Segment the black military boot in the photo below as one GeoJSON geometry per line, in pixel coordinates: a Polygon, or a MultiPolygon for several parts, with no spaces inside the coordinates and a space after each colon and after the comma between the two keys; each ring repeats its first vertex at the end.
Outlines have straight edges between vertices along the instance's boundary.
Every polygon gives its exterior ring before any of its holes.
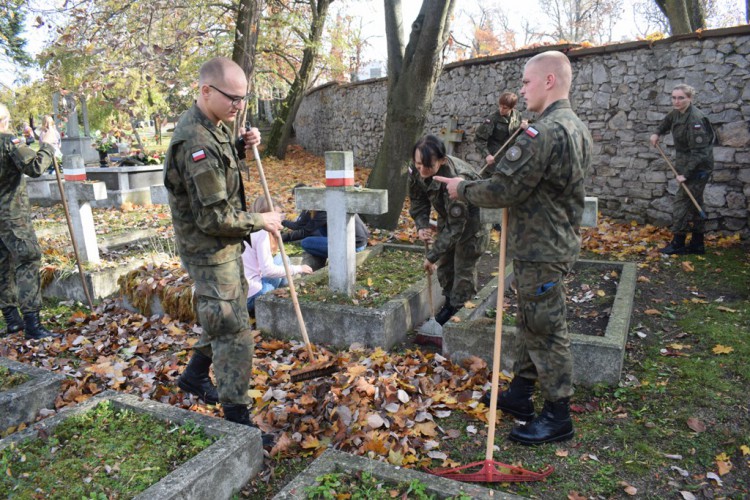
{"type": "Polygon", "coordinates": [[[686,238],[686,234],[679,234],[675,233],[671,242],[660,250],[661,253],[666,255],[679,254],[684,254],[686,250],[685,242],[686,238]]]}
{"type": "Polygon", "coordinates": [[[566,440],[572,438],[574,434],[573,426],[569,411],[569,398],[564,398],[554,402],[545,401],[543,409],[540,415],[530,422],[526,424],[514,427],[510,433],[509,439],[524,445],[533,445],[566,440]]]}
{"type": "MultiPolygon", "coordinates": [[[[250,421],[250,412],[248,406],[243,404],[237,404],[223,403],[224,416],[226,420],[258,429],[258,427],[250,421]]],[[[261,435],[263,448],[272,448],[275,442],[274,434],[262,433],[261,435]]]]}
{"type": "MultiPolygon", "coordinates": [[[[509,414],[521,420],[528,422],[532,420],[536,416],[534,406],[531,398],[533,394],[535,385],[535,381],[520,377],[516,375],[511,382],[509,388],[500,394],[497,401],[497,409],[509,414]]],[[[483,397],[481,400],[487,407],[490,403],[490,393],[488,392],[483,397]]]]}
{"type": "Polygon", "coordinates": [[[704,233],[692,233],[691,237],[690,242],[685,248],[684,253],[689,254],[697,254],[701,255],[706,253],[705,252],[704,233]]]}
{"type": "Polygon", "coordinates": [[[219,400],[217,388],[212,382],[209,375],[209,369],[212,363],[212,359],[199,351],[195,350],[186,368],[178,380],[177,385],[182,390],[197,396],[202,399],[205,403],[212,404],[217,404],[219,400]]]}
{"type": "Polygon", "coordinates": [[[444,325],[460,308],[452,305],[449,298],[446,297],[445,303],[435,316],[435,320],[441,325],[444,325]]]}
{"type": "Polygon", "coordinates": [[[2,312],[5,320],[6,326],[6,330],[5,334],[13,334],[23,330],[24,328],[24,323],[22,318],[19,312],[17,307],[13,306],[2,308],[2,312]]]}
{"type": "Polygon", "coordinates": [[[59,337],[59,334],[56,334],[46,329],[41,323],[38,311],[23,313],[25,339],[37,340],[50,337],[59,337]]]}

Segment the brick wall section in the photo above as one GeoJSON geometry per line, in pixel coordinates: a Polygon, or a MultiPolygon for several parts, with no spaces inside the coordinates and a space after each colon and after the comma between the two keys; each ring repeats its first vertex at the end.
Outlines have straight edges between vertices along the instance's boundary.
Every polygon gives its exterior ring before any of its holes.
{"type": "MultiPolygon", "coordinates": [[[[588,125],[595,142],[595,155],[587,186],[587,195],[598,196],[600,212],[615,219],[668,225],[670,221],[672,196],[678,187],[670,171],[656,150],[650,147],[648,139],[670,108],[670,92],[675,84],[685,82],[697,88],[693,103],[706,114],[719,132],[719,143],[714,149],[716,165],[705,195],[708,229],[735,232],[750,238],[750,26],[743,26],[674,37],[653,43],[633,42],[602,47],[578,48],[571,46],[547,47],[446,65],[438,83],[432,108],[427,120],[426,132],[438,134],[454,115],[465,134],[456,154],[479,167],[482,161],[474,145],[474,130],[493,110],[500,92],[507,89],[518,92],[524,63],[541,50],[557,49],[567,50],[573,64],[574,82],[571,101],[578,114],[588,125]]],[[[311,90],[302,103],[295,125],[298,143],[318,155],[328,150],[353,150],[356,165],[373,166],[381,142],[386,111],[387,84],[384,78],[351,84],[332,83],[311,90]]],[[[673,153],[671,135],[662,144],[668,155],[673,153]]],[[[525,109],[521,98],[518,109],[525,109]]]]}

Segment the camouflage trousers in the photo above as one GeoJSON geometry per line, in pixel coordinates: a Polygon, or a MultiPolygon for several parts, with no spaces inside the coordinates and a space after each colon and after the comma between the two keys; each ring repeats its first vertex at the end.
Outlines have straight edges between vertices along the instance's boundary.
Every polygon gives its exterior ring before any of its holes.
{"type": "Polygon", "coordinates": [[[477,265],[479,259],[487,247],[488,231],[480,231],[471,237],[461,241],[454,247],[442,255],[438,262],[437,274],[438,280],[443,290],[443,294],[450,299],[451,304],[458,306],[471,299],[476,295],[478,282],[477,265]]]}
{"type": "MultiPolygon", "coordinates": [[[[684,234],[689,232],[700,233],[705,233],[704,220],[700,217],[700,213],[690,199],[684,188],[678,186],[678,191],[676,194],[673,209],[673,223],[671,229],[673,233],[684,234]]],[[[698,171],[685,181],[685,185],[690,191],[700,206],[705,210],[703,200],[703,196],[708,180],[710,176],[710,172],[704,171],[698,171]]]]}
{"type": "Polygon", "coordinates": [[[218,265],[207,266],[183,263],[194,282],[193,302],[198,320],[203,330],[201,337],[193,348],[212,358],[215,378],[220,402],[236,404],[250,404],[251,400],[247,393],[250,383],[254,350],[254,342],[246,306],[248,287],[244,274],[242,260],[239,258],[234,261],[218,265]]]}
{"type": "Polygon", "coordinates": [[[514,277],[518,298],[518,323],[519,329],[516,350],[518,357],[514,366],[514,375],[533,380],[538,380],[543,397],[548,401],[555,401],[573,395],[571,342],[566,319],[566,292],[563,279],[572,268],[573,263],[559,263],[531,262],[514,260],[514,277]]]}
{"type": "Polygon", "coordinates": [[[0,308],[16,306],[24,313],[40,311],[42,306],[40,270],[41,260],[41,249],[32,225],[27,218],[0,220],[0,308]]]}

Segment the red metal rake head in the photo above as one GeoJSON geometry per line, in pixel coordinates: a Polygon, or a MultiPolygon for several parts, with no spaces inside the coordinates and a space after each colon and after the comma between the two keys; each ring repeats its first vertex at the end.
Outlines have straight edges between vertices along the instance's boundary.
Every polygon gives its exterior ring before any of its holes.
{"type": "Polygon", "coordinates": [[[435,470],[426,469],[428,473],[442,477],[463,482],[522,482],[539,481],[543,480],[551,474],[554,470],[553,466],[548,466],[540,472],[534,472],[518,467],[491,460],[480,461],[457,467],[435,470]],[[467,470],[480,467],[478,471],[472,472],[467,470]]]}

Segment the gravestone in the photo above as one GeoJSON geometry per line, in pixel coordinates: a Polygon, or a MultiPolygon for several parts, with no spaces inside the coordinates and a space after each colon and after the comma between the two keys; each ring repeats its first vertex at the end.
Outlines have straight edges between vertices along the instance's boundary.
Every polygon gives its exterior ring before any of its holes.
{"type": "Polygon", "coordinates": [[[332,291],[352,296],[356,275],[355,224],[354,214],[381,214],[386,212],[388,207],[387,190],[363,189],[354,187],[353,153],[349,151],[325,152],[326,176],[326,188],[299,188],[295,189],[296,209],[301,210],[322,210],[327,211],[329,279],[329,286],[332,291]]]}
{"type": "Polygon", "coordinates": [[[448,127],[441,130],[438,136],[444,143],[446,147],[446,153],[453,156],[459,144],[463,141],[464,131],[458,128],[458,124],[457,117],[453,116],[449,119],[448,127]]]}
{"type": "Polygon", "coordinates": [[[81,155],[85,163],[98,163],[99,159],[98,153],[92,146],[92,140],[90,136],[86,103],[85,98],[76,96],[75,94],[69,93],[65,95],[56,92],[53,96],[53,111],[56,116],[64,116],[66,121],[65,133],[61,140],[61,148],[63,155],[76,154],[81,155]],[[79,122],[79,103],[82,115],[83,125],[83,134],[79,122]]]}

